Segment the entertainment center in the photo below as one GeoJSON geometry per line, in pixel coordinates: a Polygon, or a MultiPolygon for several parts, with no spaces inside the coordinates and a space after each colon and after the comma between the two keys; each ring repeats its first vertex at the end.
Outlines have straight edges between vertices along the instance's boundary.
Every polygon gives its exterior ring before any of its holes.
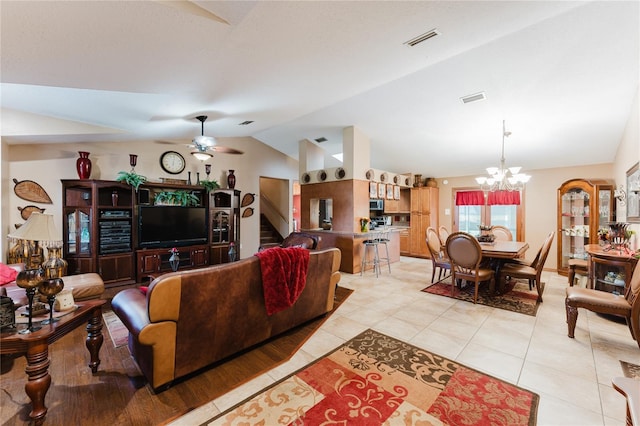
{"type": "Polygon", "coordinates": [[[129,185],[115,181],[97,180],[62,180],[63,198],[63,248],[69,274],[95,272],[101,275],[106,287],[135,283],[172,270],[169,263],[170,250],[175,247],[180,255],[179,270],[203,267],[209,265],[229,262],[229,243],[235,243],[237,260],[239,256],[240,224],[240,191],[233,189],[214,189],[209,194],[203,186],[162,183],[145,183],[136,191],[129,185]],[[187,191],[197,197],[197,205],[184,206],[166,205],[155,205],[157,195],[168,191],[187,191]]]}

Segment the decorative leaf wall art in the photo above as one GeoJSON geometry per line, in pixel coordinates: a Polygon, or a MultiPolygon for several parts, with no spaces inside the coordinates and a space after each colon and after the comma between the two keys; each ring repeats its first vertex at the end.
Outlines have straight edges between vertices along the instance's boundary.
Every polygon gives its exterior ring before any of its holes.
{"type": "Polygon", "coordinates": [[[41,203],[46,204],[52,204],[52,200],[44,189],[37,183],[33,181],[29,180],[18,181],[18,180],[14,178],[13,181],[15,184],[14,188],[14,192],[18,197],[28,201],[41,203]]]}

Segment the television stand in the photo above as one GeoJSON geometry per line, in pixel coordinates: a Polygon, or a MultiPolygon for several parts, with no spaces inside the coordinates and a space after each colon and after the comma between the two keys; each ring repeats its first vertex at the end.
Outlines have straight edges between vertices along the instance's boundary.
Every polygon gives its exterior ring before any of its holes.
{"type": "MultiPolygon", "coordinates": [[[[148,248],[136,250],[137,267],[136,276],[136,282],[141,283],[148,277],[155,277],[172,271],[169,261],[171,255],[170,248],[148,248]]],[[[197,245],[178,247],[180,260],[178,271],[204,267],[209,265],[209,246],[205,244],[201,245],[197,245]]]]}

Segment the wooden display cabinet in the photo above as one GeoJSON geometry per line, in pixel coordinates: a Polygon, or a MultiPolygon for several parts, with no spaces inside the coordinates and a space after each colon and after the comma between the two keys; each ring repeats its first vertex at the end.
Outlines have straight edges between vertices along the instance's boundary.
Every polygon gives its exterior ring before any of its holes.
{"type": "Polygon", "coordinates": [[[218,189],[210,192],[209,207],[209,217],[210,225],[209,229],[210,249],[210,264],[217,264],[229,262],[229,251],[230,243],[234,241],[236,252],[236,260],[240,259],[240,199],[241,191],[233,189],[218,189]]]}
{"type": "MultiPolygon", "coordinates": [[[[146,279],[153,279],[158,276],[172,271],[169,261],[171,254],[170,249],[166,248],[159,248],[157,249],[142,249],[136,251],[137,276],[136,276],[137,282],[142,282],[146,279]]],[[[178,271],[204,267],[209,265],[209,245],[195,245],[191,246],[178,247],[180,261],[179,262],[178,271]]]]}
{"type": "Polygon", "coordinates": [[[106,287],[135,283],[135,272],[133,254],[135,243],[133,200],[133,189],[128,185],[113,181],[93,180],[62,180],[63,200],[63,257],[68,263],[68,275],[95,272],[101,275],[106,287]]]}
{"type": "Polygon", "coordinates": [[[587,259],[587,254],[585,250],[585,244],[598,244],[598,228],[608,228],[609,223],[615,221],[615,208],[614,186],[610,182],[598,180],[572,179],[562,184],[558,190],[557,197],[557,260],[558,274],[568,275],[568,260],[573,259],[587,259]]]}
{"type": "Polygon", "coordinates": [[[593,289],[624,295],[629,287],[631,278],[638,259],[632,256],[627,253],[623,253],[616,249],[605,250],[605,248],[596,244],[585,245],[585,249],[588,254],[589,262],[589,286],[593,289]]]}

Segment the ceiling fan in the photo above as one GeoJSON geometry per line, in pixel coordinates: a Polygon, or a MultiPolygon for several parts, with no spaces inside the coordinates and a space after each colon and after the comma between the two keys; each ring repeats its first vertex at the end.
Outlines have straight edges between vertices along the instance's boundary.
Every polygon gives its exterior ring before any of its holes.
{"type": "Polygon", "coordinates": [[[213,156],[209,151],[228,154],[243,154],[243,151],[228,147],[217,145],[215,138],[204,135],[204,124],[208,116],[201,115],[196,117],[201,123],[201,135],[196,136],[192,141],[192,144],[188,146],[196,150],[190,153],[199,160],[203,161],[213,156]]]}

